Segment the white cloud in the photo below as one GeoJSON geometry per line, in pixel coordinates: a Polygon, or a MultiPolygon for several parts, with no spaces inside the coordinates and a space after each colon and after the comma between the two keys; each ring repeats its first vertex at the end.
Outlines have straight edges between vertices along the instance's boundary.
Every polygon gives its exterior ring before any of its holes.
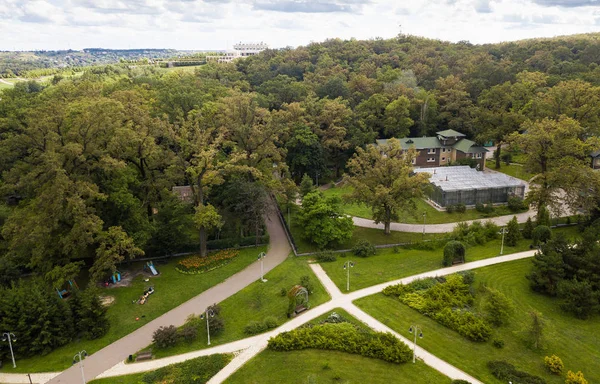
{"type": "Polygon", "coordinates": [[[399,32],[453,41],[468,40],[475,43],[492,42],[542,36],[599,31],[600,0],[420,0],[401,3],[395,0],[35,0],[0,0],[0,49],[57,49],[93,47],[122,48],[145,47],[187,49],[227,49],[236,41],[263,41],[274,47],[296,46],[335,37],[363,39],[377,37],[391,38],[399,32]]]}

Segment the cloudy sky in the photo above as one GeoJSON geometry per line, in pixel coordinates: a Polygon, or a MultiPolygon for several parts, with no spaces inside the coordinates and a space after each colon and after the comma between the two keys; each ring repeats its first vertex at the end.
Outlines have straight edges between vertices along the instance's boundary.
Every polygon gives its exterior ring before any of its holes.
{"type": "Polygon", "coordinates": [[[474,43],[494,42],[536,37],[600,31],[600,0],[0,0],[0,50],[77,49],[88,47],[125,48],[228,49],[236,42],[262,41],[273,47],[296,46],[335,37],[364,39],[378,37],[389,38],[402,33],[453,41],[468,40],[474,43]]]}

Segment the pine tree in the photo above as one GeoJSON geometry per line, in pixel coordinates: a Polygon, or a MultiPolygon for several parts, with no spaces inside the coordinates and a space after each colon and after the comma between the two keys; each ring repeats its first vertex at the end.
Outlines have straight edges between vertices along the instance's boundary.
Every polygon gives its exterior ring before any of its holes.
{"type": "Polygon", "coordinates": [[[516,246],[518,241],[521,239],[521,233],[518,222],[516,216],[513,217],[509,222],[507,226],[507,230],[505,238],[505,241],[508,246],[516,246]]]}
{"type": "Polygon", "coordinates": [[[531,217],[529,217],[526,222],[523,228],[522,233],[523,237],[526,239],[531,239],[534,228],[535,228],[532,220],[531,217]]]}
{"type": "Polygon", "coordinates": [[[314,190],[314,185],[312,179],[306,174],[304,174],[301,181],[300,186],[300,193],[302,197],[314,190]]]}

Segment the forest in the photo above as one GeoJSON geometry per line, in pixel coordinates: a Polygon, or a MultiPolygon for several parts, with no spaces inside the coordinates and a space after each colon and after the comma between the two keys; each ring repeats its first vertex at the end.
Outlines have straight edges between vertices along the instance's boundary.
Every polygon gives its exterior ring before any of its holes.
{"type": "Polygon", "coordinates": [[[276,194],[284,201],[294,201],[298,185],[305,174],[321,183],[341,178],[355,152],[380,138],[430,135],[442,129],[456,129],[479,143],[493,141],[498,147],[495,166],[501,167],[502,147],[507,143],[533,154],[537,144],[549,142],[552,149],[530,156],[528,166],[544,177],[531,203],[545,209],[555,207],[558,187],[573,195],[570,203],[597,217],[597,177],[586,169],[591,151],[598,148],[600,109],[600,34],[591,34],[483,45],[446,42],[405,35],[386,40],[329,40],[294,49],[267,50],[256,56],[226,64],[209,63],[191,71],[164,71],[152,66],[108,66],[91,68],[78,78],[64,78],[57,74],[48,85],[25,81],[0,93],[0,284],[7,287],[20,276],[33,274],[57,289],[78,274],[82,268],[89,269],[92,280],[101,281],[122,262],[144,255],[157,256],[198,249],[204,256],[213,240],[229,246],[261,242],[265,233],[263,217],[272,207],[269,196],[276,194]],[[181,200],[171,191],[174,186],[190,186],[191,196],[181,200]],[[519,140],[519,133],[530,131],[529,141],[519,140]]]}

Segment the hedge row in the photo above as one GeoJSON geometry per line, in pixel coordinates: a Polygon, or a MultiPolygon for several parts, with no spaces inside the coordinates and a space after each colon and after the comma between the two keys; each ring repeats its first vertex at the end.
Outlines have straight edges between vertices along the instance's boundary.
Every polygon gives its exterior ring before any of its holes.
{"type": "Polygon", "coordinates": [[[232,355],[216,354],[197,358],[178,364],[167,366],[145,374],[141,381],[148,384],[159,383],[198,384],[206,383],[217,373],[225,367],[232,359],[232,355]]]}
{"type": "Polygon", "coordinates": [[[493,375],[497,378],[504,381],[511,381],[515,383],[524,384],[546,384],[545,380],[541,378],[522,371],[517,370],[513,365],[505,361],[490,361],[487,365],[493,375]]]}
{"type": "Polygon", "coordinates": [[[280,334],[270,339],[268,346],[271,350],[280,351],[300,350],[309,348],[340,351],[400,364],[409,361],[412,356],[410,348],[390,333],[375,332],[363,330],[350,323],[325,323],[311,327],[300,328],[280,334]]]}

